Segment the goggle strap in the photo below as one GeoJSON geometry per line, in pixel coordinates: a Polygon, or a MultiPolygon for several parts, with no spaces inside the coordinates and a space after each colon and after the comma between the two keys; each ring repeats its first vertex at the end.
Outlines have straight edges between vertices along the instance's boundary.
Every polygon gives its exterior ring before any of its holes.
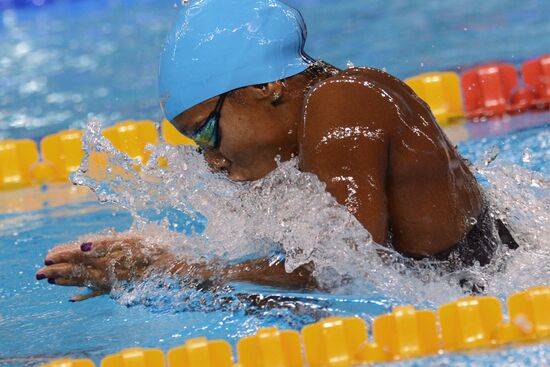
{"type": "Polygon", "coordinates": [[[226,97],[227,93],[223,93],[225,94],[220,95],[220,97],[216,105],[215,109],[213,113],[215,113],[219,115],[220,112],[224,101],[226,97]]]}

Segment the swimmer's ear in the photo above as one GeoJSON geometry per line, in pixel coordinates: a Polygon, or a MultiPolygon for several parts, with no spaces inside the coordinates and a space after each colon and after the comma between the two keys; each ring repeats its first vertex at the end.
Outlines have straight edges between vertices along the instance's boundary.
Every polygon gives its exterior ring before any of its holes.
{"type": "Polygon", "coordinates": [[[268,100],[274,103],[278,102],[282,98],[283,94],[283,84],[279,81],[258,85],[248,87],[249,91],[253,94],[254,97],[260,100],[268,100]]]}

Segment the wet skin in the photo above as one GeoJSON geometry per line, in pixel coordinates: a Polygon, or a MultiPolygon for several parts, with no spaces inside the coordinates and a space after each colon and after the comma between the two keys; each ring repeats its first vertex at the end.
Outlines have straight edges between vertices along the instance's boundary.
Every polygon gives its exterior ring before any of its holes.
{"type": "MultiPolygon", "coordinates": [[[[466,236],[481,210],[480,191],[473,175],[436,123],[427,105],[403,82],[379,70],[368,68],[356,68],[339,71],[325,64],[321,69],[312,69],[282,81],[242,88],[229,93],[221,111],[220,126],[221,140],[218,149],[205,150],[205,158],[213,169],[226,171],[231,179],[239,181],[259,179],[275,169],[277,156],[283,161],[298,155],[300,168],[304,171],[315,173],[338,202],[348,208],[372,235],[375,242],[393,247],[402,254],[413,257],[430,256],[449,249],[466,236]]],[[[147,262],[140,258],[140,239],[125,240],[105,238],[101,247],[127,248],[140,271],[108,269],[107,263],[112,256],[125,263],[115,251],[101,251],[105,262],[90,263],[90,255],[83,254],[78,244],[54,248],[46,258],[48,265],[37,273],[59,285],[86,285],[101,291],[108,291],[113,279],[138,279],[152,268],[178,273],[189,272],[189,266],[166,253],[147,255],[147,262]]],[[[287,275],[281,262],[271,266],[263,259],[254,262],[221,270],[219,280],[247,280],[266,284],[298,286],[314,283],[305,267],[287,275]]],[[[214,109],[219,97],[215,97],[180,114],[173,123],[182,132],[192,132],[214,109]]],[[[206,265],[194,268],[199,278],[206,279],[212,276],[206,265]]]]}

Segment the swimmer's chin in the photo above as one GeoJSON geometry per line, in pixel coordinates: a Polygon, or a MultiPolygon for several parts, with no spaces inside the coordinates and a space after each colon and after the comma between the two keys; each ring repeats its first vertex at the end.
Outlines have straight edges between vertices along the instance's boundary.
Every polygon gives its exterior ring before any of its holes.
{"type": "Polygon", "coordinates": [[[236,165],[228,159],[220,155],[215,157],[209,156],[207,158],[207,162],[211,171],[217,173],[225,173],[230,180],[237,182],[244,182],[255,181],[264,178],[276,168],[276,165],[267,167],[265,165],[251,169],[236,165]]]}
{"type": "Polygon", "coordinates": [[[219,173],[224,174],[232,181],[238,182],[242,182],[253,181],[265,176],[263,176],[256,178],[245,172],[238,170],[232,169],[231,165],[224,167],[216,167],[211,165],[210,170],[215,173],[219,173]]]}
{"type": "Polygon", "coordinates": [[[265,175],[255,176],[248,174],[240,172],[236,172],[230,169],[228,171],[227,169],[228,178],[236,182],[244,182],[255,181],[265,177],[265,175]]]}
{"type": "Polygon", "coordinates": [[[269,175],[279,167],[277,163],[274,159],[273,161],[263,161],[251,167],[245,167],[237,165],[233,163],[225,169],[227,170],[228,176],[231,180],[241,182],[246,181],[250,182],[253,181],[257,181],[262,179],[269,175]]]}
{"type": "Polygon", "coordinates": [[[275,169],[264,170],[258,171],[252,171],[238,168],[233,165],[224,170],[227,172],[228,178],[233,181],[240,182],[247,182],[256,181],[261,179],[265,177],[275,169]]]}

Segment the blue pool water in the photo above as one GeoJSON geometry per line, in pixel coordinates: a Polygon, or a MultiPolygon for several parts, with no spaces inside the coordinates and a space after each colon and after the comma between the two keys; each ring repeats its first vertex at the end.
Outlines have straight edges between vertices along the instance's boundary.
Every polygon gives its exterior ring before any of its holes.
{"type": "MultiPolygon", "coordinates": [[[[122,119],[160,119],[156,80],[160,47],[177,9],[177,0],[76,0],[58,0],[39,8],[28,7],[0,13],[0,137],[38,137],[69,127],[83,127],[90,117],[98,117],[107,125],[122,119]]],[[[460,66],[495,60],[502,60],[517,64],[526,59],[548,52],[550,2],[543,0],[516,1],[512,0],[412,1],[374,1],[350,0],[343,2],[324,0],[288,0],[301,9],[308,25],[309,35],[306,48],[311,55],[343,67],[350,61],[357,65],[367,65],[385,69],[402,79],[424,71],[455,69],[460,66]]]]}
{"type": "MultiPolygon", "coordinates": [[[[105,355],[131,346],[170,348],[194,337],[222,338],[233,342],[263,326],[298,329],[327,315],[358,315],[368,320],[391,309],[395,305],[408,303],[432,309],[461,295],[459,289],[449,289],[444,281],[435,281],[426,286],[410,283],[396,271],[386,279],[397,286],[368,282],[330,294],[315,292],[294,292],[238,283],[220,294],[193,294],[172,284],[170,289],[157,289],[155,282],[77,304],[66,301],[80,290],[51,286],[33,278],[48,250],[55,245],[109,229],[124,231],[132,225],[133,218],[128,211],[111,204],[99,204],[93,194],[71,194],[65,186],[46,189],[33,188],[15,192],[0,192],[0,332],[0,366],[31,366],[59,356],[88,357],[98,361],[105,355]],[[282,296],[273,307],[244,300],[238,294],[282,296]],[[17,207],[18,198],[27,202],[18,211],[6,214],[7,204],[17,207]]],[[[31,7],[2,12],[0,30],[0,137],[39,137],[66,127],[83,127],[89,117],[97,117],[107,125],[124,118],[160,118],[156,93],[156,67],[158,50],[175,10],[174,1],[137,0],[131,1],[60,0],[38,9],[31,7]]],[[[293,0],[303,11],[310,29],[309,53],[343,67],[349,59],[355,64],[382,67],[403,78],[425,70],[448,69],[493,59],[517,62],[550,51],[548,47],[550,2],[543,1],[465,1],[461,2],[345,1],[293,0]]],[[[534,221],[526,222],[530,215],[548,216],[548,189],[541,189],[550,174],[550,130],[545,126],[503,136],[462,142],[458,149],[479,168],[480,178],[497,189],[530,236],[549,234],[534,221]],[[487,168],[483,163],[496,157],[487,168]]],[[[537,248],[529,248],[510,261],[508,268],[496,276],[481,274],[487,278],[489,293],[502,299],[514,292],[536,284],[550,284],[548,237],[536,238],[537,248]]],[[[550,361],[550,345],[543,344],[488,353],[448,356],[403,363],[417,366],[458,364],[497,365],[541,365],[550,361]]]]}

